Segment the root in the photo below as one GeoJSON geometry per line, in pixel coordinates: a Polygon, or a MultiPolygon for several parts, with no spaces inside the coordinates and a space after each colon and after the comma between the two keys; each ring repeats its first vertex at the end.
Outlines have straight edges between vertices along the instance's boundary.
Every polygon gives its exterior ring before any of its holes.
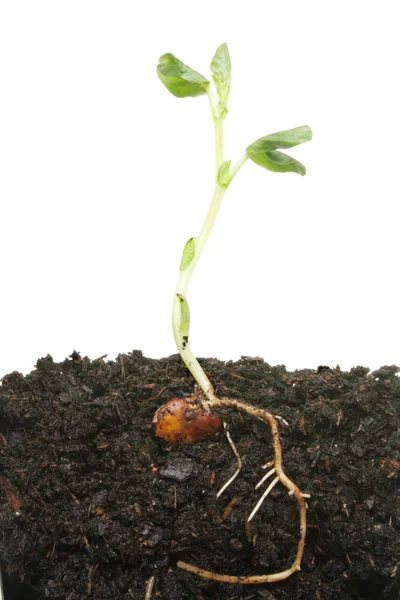
{"type": "Polygon", "coordinates": [[[275,466],[274,468],[270,470],[267,474],[263,476],[261,480],[256,484],[255,489],[258,489],[262,484],[267,479],[273,474],[275,473],[275,466]]]}
{"type": "Polygon", "coordinates": [[[145,593],[144,600],[151,600],[153,590],[156,578],[155,575],[152,575],[147,582],[145,593]]]}
{"type": "Polygon", "coordinates": [[[260,499],[248,518],[249,523],[255,515],[258,510],[261,506],[267,496],[279,480],[279,479],[277,476],[270,484],[260,499]]]}
{"type": "Polygon", "coordinates": [[[240,584],[256,584],[277,582],[285,579],[292,575],[296,570],[300,570],[300,567],[294,569],[292,567],[284,571],[271,574],[246,576],[235,576],[216,573],[195,566],[191,564],[180,561],[177,564],[178,567],[204,578],[225,583],[240,584]]]}
{"type": "Polygon", "coordinates": [[[276,476],[272,483],[264,494],[262,499],[253,511],[249,519],[252,518],[266,496],[275,484],[279,481],[286,487],[290,495],[294,495],[298,503],[299,509],[300,531],[300,535],[295,559],[290,568],[276,573],[247,576],[238,576],[221,574],[205,570],[190,564],[181,561],[177,562],[177,566],[204,578],[222,582],[238,584],[255,584],[282,581],[301,569],[300,565],[304,551],[306,532],[306,504],[304,496],[296,484],[291,481],[286,475],[283,470],[282,463],[282,452],[279,437],[278,424],[276,418],[265,410],[253,406],[239,400],[228,398],[217,398],[215,395],[212,400],[208,400],[207,403],[210,408],[219,407],[231,407],[267,422],[271,428],[274,457],[272,464],[274,468],[270,473],[274,472],[276,476]]]}
{"type": "Polygon", "coordinates": [[[238,475],[242,467],[242,463],[241,458],[231,437],[227,428],[226,423],[224,423],[225,433],[230,445],[237,460],[238,467],[235,472],[225,484],[221,488],[217,494],[217,498],[219,498],[221,494],[225,491],[238,475]]]}

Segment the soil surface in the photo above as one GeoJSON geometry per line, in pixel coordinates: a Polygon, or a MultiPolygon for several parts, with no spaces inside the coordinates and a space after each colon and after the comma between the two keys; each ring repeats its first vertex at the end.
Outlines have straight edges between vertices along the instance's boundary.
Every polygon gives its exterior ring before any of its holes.
{"type": "Polygon", "coordinates": [[[283,417],[290,425],[280,427],[285,472],[304,492],[310,493],[306,545],[301,571],[283,582],[246,586],[210,582],[176,567],[178,559],[218,572],[243,575],[267,573],[287,569],[294,560],[299,534],[297,501],[278,483],[248,526],[247,518],[267,485],[255,491],[255,485],[266,471],[261,468],[272,458],[271,435],[267,424],[231,409],[222,415],[244,463],[241,474],[217,500],[216,493],[236,469],[236,459],[223,432],[208,441],[171,446],[153,434],[152,417],[159,406],[174,397],[191,395],[194,382],[177,355],[161,360],[148,359],[136,350],[113,361],[87,359],[75,352],[62,363],[55,363],[50,356],[37,361],[37,368],[27,376],[14,372],[4,377],[0,389],[0,561],[6,600],[145,599],[147,582],[154,575],[154,588],[147,598],[163,600],[196,599],[263,600],[398,600],[400,587],[400,508],[398,484],[400,465],[400,381],[397,367],[386,366],[371,374],[367,368],[357,367],[348,372],[329,368],[288,372],[284,366],[271,366],[259,358],[244,357],[238,361],[200,360],[215,387],[217,395],[241,399],[283,417]]]}

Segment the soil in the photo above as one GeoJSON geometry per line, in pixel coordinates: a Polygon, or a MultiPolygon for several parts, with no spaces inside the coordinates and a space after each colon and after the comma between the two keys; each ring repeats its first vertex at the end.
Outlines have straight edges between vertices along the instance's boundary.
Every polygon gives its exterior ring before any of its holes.
{"type": "Polygon", "coordinates": [[[321,366],[316,370],[287,371],[284,366],[271,366],[259,358],[244,357],[238,361],[200,360],[214,385],[217,395],[239,398],[283,417],[290,426],[281,425],[281,439],[285,472],[305,492],[310,493],[306,545],[301,571],[283,582],[248,586],[211,582],[175,567],[178,559],[219,572],[242,575],[266,573],[287,569],[294,560],[299,532],[297,503],[279,484],[273,489],[248,527],[246,519],[265,488],[254,490],[271,456],[271,434],[265,423],[230,409],[222,415],[244,463],[241,473],[218,500],[215,493],[236,470],[236,459],[223,432],[211,440],[171,446],[153,434],[152,417],[159,406],[174,397],[191,395],[193,380],[177,355],[161,360],[148,359],[138,350],[111,361],[86,359],[75,352],[60,364],[48,356],[37,361],[37,368],[27,376],[14,372],[4,377],[0,389],[0,561],[6,600],[144,599],[148,580],[155,577],[151,600],[210,599],[263,600],[398,600],[400,593],[400,507],[398,485],[400,466],[400,380],[395,366],[386,366],[371,374],[367,368],[357,367],[348,372],[321,366]]]}

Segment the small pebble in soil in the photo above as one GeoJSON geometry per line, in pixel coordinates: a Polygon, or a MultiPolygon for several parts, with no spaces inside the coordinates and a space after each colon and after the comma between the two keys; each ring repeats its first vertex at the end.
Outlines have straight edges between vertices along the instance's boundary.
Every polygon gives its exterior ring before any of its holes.
{"type": "Polygon", "coordinates": [[[189,458],[186,458],[176,454],[173,454],[168,457],[167,466],[161,469],[161,475],[168,478],[179,482],[183,482],[187,480],[191,476],[194,467],[193,460],[189,458]]]}

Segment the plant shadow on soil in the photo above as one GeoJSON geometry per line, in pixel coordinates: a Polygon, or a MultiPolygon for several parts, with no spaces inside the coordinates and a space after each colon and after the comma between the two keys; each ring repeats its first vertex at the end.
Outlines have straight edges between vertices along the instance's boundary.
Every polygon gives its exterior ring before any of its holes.
{"type": "Polygon", "coordinates": [[[156,409],[169,399],[193,393],[193,380],[177,355],[159,360],[145,358],[140,351],[120,355],[116,361],[84,359],[76,352],[59,364],[49,356],[39,360],[34,371],[26,376],[14,372],[4,377],[0,389],[0,563],[4,581],[5,600],[144,599],[147,579],[155,575],[154,599],[300,600],[398,600],[400,585],[400,507],[398,487],[400,464],[399,414],[400,410],[400,382],[395,365],[384,367],[373,373],[361,366],[347,372],[326,367],[290,372],[282,366],[272,367],[261,359],[245,357],[235,363],[204,358],[200,361],[214,385],[216,394],[240,399],[282,416],[290,425],[280,427],[285,472],[305,492],[310,492],[306,546],[301,571],[281,583],[246,586],[207,581],[176,567],[178,559],[218,572],[241,575],[269,573],[289,568],[295,557],[299,532],[297,503],[278,483],[248,527],[245,521],[263,491],[253,489],[264,473],[261,467],[272,458],[271,434],[266,424],[233,410],[221,414],[243,460],[242,472],[218,500],[215,493],[236,469],[236,460],[223,432],[211,441],[169,446],[154,434],[151,422],[156,409]]]}

